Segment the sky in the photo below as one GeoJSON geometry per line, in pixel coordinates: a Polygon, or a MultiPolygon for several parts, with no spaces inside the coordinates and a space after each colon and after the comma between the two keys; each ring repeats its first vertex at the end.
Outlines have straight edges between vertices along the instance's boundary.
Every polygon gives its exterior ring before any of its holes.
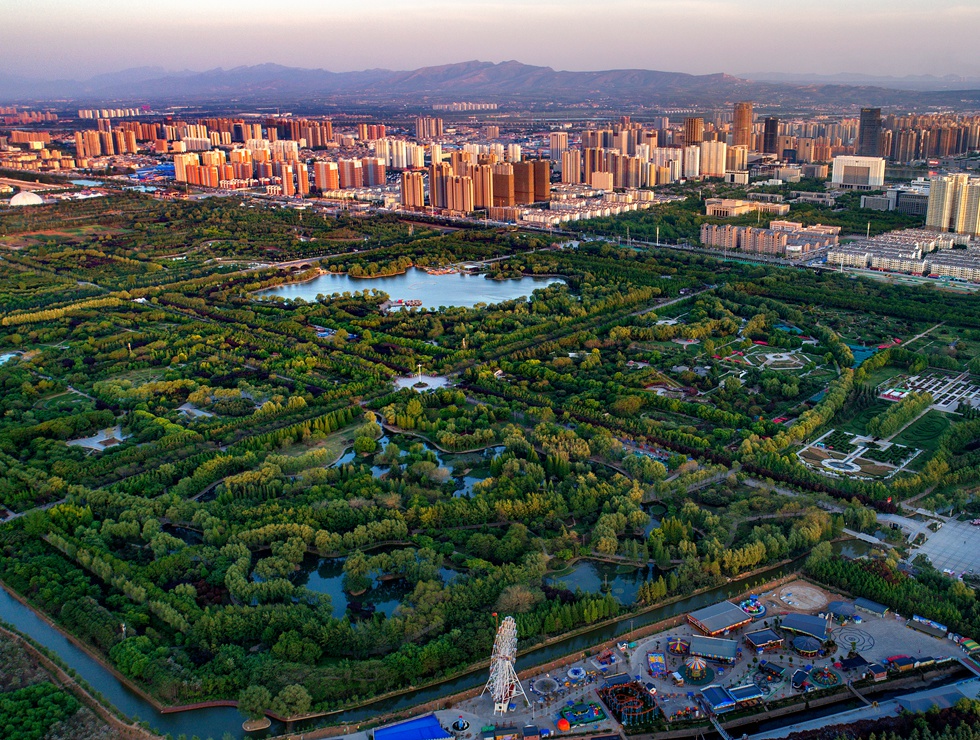
{"type": "Polygon", "coordinates": [[[855,72],[871,75],[980,75],[976,40],[980,31],[980,3],[976,0],[493,0],[373,0],[364,3],[333,0],[41,0],[0,0],[6,21],[0,27],[0,74],[52,79],[77,79],[139,66],[161,66],[168,70],[199,70],[265,63],[343,71],[379,68],[404,70],[476,59],[495,62],[510,60],[568,70],[639,68],[702,74],[771,72],[828,74],[855,72]]]}

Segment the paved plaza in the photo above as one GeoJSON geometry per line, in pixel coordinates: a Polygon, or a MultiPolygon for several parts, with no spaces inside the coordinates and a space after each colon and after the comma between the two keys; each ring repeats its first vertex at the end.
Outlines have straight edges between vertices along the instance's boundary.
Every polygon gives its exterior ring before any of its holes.
{"type": "Polygon", "coordinates": [[[943,526],[936,532],[924,531],[928,538],[925,543],[912,553],[911,559],[920,554],[926,555],[934,567],[939,570],[953,571],[958,576],[971,572],[980,572],[980,527],[976,527],[967,522],[961,522],[954,519],[944,519],[943,526]]]}

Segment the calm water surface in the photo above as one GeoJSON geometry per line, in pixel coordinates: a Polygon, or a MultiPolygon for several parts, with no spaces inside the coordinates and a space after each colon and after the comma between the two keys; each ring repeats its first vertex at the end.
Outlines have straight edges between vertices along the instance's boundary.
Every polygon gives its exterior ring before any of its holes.
{"type": "Polygon", "coordinates": [[[355,292],[374,289],[387,293],[392,300],[418,299],[422,301],[422,308],[433,310],[443,307],[472,307],[480,303],[493,304],[528,296],[536,289],[558,282],[564,282],[557,278],[540,278],[526,277],[501,281],[488,279],[482,275],[453,274],[447,275],[431,275],[422,270],[410,268],[405,274],[379,278],[352,278],[346,275],[324,274],[308,282],[279,286],[255,294],[262,297],[279,296],[288,299],[301,298],[310,302],[315,301],[318,294],[328,296],[334,293],[355,292]]]}

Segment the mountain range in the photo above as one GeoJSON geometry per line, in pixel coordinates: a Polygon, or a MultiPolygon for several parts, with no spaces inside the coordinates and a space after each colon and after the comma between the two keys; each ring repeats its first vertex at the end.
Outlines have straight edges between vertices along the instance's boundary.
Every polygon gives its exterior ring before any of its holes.
{"type": "Polygon", "coordinates": [[[350,72],[338,72],[268,64],[202,71],[168,71],[159,67],[141,67],[79,80],[41,80],[0,74],[0,100],[19,101],[37,100],[112,101],[163,103],[223,101],[284,104],[294,101],[358,100],[399,102],[407,104],[459,100],[540,103],[628,103],[668,107],[704,106],[748,98],[768,105],[936,105],[967,104],[980,99],[978,90],[947,90],[936,92],[887,86],[885,79],[874,85],[868,78],[854,78],[851,85],[832,77],[820,82],[806,76],[774,75],[781,79],[749,79],[720,73],[705,75],[635,69],[596,71],[562,71],[510,61],[499,63],[470,61],[405,71],[378,69],[350,72]]]}

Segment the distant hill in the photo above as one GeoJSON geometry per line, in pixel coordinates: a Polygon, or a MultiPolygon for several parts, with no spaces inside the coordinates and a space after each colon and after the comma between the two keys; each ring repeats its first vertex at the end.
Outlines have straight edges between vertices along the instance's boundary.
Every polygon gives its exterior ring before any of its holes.
{"type": "Polygon", "coordinates": [[[726,104],[739,99],[753,99],[763,105],[858,104],[864,105],[955,104],[980,98],[976,91],[932,93],[842,84],[801,84],[788,81],[754,81],[720,73],[705,75],[635,69],[595,71],[562,71],[510,61],[499,63],[472,61],[403,71],[376,69],[342,73],[269,64],[202,71],[169,72],[157,67],[142,67],[80,80],[38,80],[0,75],[0,99],[13,101],[65,99],[79,102],[121,100],[157,103],[196,102],[226,100],[280,104],[349,99],[400,102],[410,105],[452,100],[466,100],[569,103],[584,102],[655,105],[678,107],[726,104]]]}
{"type": "Polygon", "coordinates": [[[798,85],[811,84],[861,86],[873,86],[897,90],[938,91],[976,89],[980,88],[980,76],[967,77],[956,75],[935,76],[931,75],[882,76],[868,75],[856,72],[827,75],[807,73],[756,72],[740,75],[753,81],[784,83],[798,85]]]}

